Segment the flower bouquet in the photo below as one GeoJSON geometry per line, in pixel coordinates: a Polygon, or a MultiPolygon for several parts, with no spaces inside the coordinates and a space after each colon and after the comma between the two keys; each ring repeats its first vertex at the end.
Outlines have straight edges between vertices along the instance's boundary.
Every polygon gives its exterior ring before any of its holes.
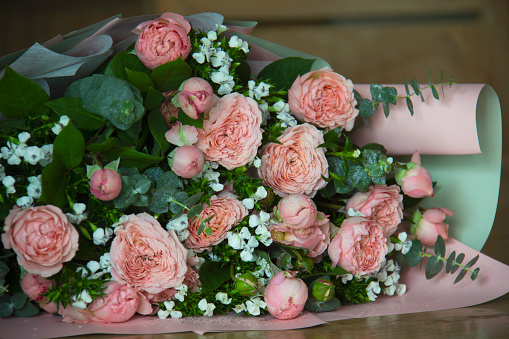
{"type": "MultiPolygon", "coordinates": [[[[382,144],[350,138],[366,125],[372,127],[377,110],[383,111],[385,118],[394,116],[394,107],[404,107],[409,117],[415,112],[413,98],[429,94],[438,101],[455,82],[441,78],[437,84],[420,85],[415,80],[405,83],[403,94],[393,86],[371,85],[367,93],[356,89],[351,81],[312,58],[294,56],[254,61],[253,51],[264,49],[239,32],[247,29],[224,22],[219,14],[207,13],[186,17],[171,12],[158,16],[115,20],[79,33],[88,35],[72,50],[84,52],[68,63],[65,77],[58,63],[34,75],[22,75],[31,64],[20,58],[5,69],[0,84],[1,137],[0,189],[2,232],[0,316],[32,316],[41,309],[63,316],[63,322],[126,322],[137,313],[162,319],[230,314],[255,317],[268,313],[278,319],[291,319],[308,312],[328,312],[358,304],[376,303],[378,297],[404,295],[407,289],[401,273],[411,266],[424,265],[428,280],[443,270],[456,276],[454,284],[466,276],[474,281],[478,275],[477,258],[446,250],[451,209],[440,206],[422,208],[421,199],[433,200],[436,185],[417,149],[410,160],[393,159],[382,144]]],[[[40,53],[30,48],[26,53],[40,53]]]]}

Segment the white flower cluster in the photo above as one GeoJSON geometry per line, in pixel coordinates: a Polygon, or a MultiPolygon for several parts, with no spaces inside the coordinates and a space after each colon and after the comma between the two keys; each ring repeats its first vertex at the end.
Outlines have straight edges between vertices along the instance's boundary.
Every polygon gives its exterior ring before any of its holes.
{"type": "MultiPolygon", "coordinates": [[[[124,223],[128,221],[128,217],[126,215],[122,215],[117,222],[112,225],[111,224],[111,228],[107,227],[103,229],[104,228],[98,228],[94,231],[93,236],[93,240],[94,244],[98,246],[99,245],[106,246],[106,244],[113,236],[117,229],[119,229],[124,223]]],[[[76,213],[76,208],[75,211],[76,213]]]]}
{"type": "Polygon", "coordinates": [[[207,179],[209,183],[209,187],[211,187],[215,192],[219,192],[223,190],[224,189],[224,185],[219,182],[220,173],[218,172],[213,171],[218,168],[218,164],[216,162],[206,161],[203,168],[201,173],[198,175],[192,178],[191,180],[201,180],[202,178],[207,179]]]}
{"type": "Polygon", "coordinates": [[[23,159],[27,163],[35,166],[35,165],[39,164],[44,167],[50,162],[51,162],[53,150],[53,144],[45,145],[41,147],[33,146],[28,146],[27,142],[31,136],[28,132],[23,132],[18,134],[18,137],[15,142],[7,141],[6,146],[0,148],[0,152],[1,154],[0,159],[6,159],[8,165],[19,165],[23,159]]]}
{"type": "MultiPolygon", "coordinates": [[[[211,81],[220,85],[218,92],[219,95],[223,95],[231,93],[235,84],[233,76],[230,73],[230,67],[233,60],[227,52],[214,43],[217,39],[217,34],[225,30],[224,25],[216,31],[208,31],[207,36],[200,39],[199,52],[195,52],[192,56],[198,63],[203,64],[206,60],[214,69],[210,75],[211,81]]],[[[249,52],[249,48],[247,42],[243,41],[236,36],[232,36],[228,43],[229,47],[239,49],[243,51],[247,54],[249,52]]]]}
{"type": "Polygon", "coordinates": [[[267,192],[264,186],[260,186],[255,193],[248,198],[244,199],[243,200],[242,202],[245,207],[249,209],[253,209],[256,202],[263,199],[267,197],[267,192]]]}
{"type": "MultiPolygon", "coordinates": [[[[74,224],[78,225],[83,221],[86,219],[88,214],[85,212],[86,208],[86,205],[82,203],[75,203],[73,206],[74,214],[70,213],[66,213],[66,215],[69,221],[74,224]]],[[[98,245],[95,241],[96,237],[94,231],[94,244],[98,245]]]]}
{"type": "Polygon", "coordinates": [[[392,252],[394,250],[399,251],[403,254],[407,254],[411,247],[412,247],[412,243],[411,241],[407,241],[407,234],[406,232],[402,232],[398,234],[398,238],[400,241],[400,243],[394,243],[390,242],[388,245],[388,253],[392,252]]]}
{"type": "Polygon", "coordinates": [[[278,100],[272,107],[272,108],[276,114],[276,118],[281,121],[281,126],[285,128],[290,127],[294,127],[297,125],[297,121],[293,115],[291,114],[290,109],[288,103],[287,103],[282,100],[278,100]]]}
{"type": "Polygon", "coordinates": [[[188,228],[189,224],[188,220],[187,215],[184,214],[179,217],[171,220],[167,223],[166,228],[169,232],[169,230],[174,230],[176,234],[180,241],[184,241],[188,238],[189,234],[188,228]]]}
{"type": "Polygon", "coordinates": [[[56,135],[57,135],[62,131],[65,126],[67,126],[70,120],[68,116],[64,115],[62,115],[59,120],[59,122],[54,124],[54,127],[51,128],[51,131],[56,135]]]}
{"type": "Polygon", "coordinates": [[[213,303],[208,303],[206,299],[204,298],[203,300],[202,298],[198,304],[198,308],[202,311],[204,312],[203,316],[213,316],[213,312],[216,307],[213,303]]]}
{"type": "Polygon", "coordinates": [[[258,297],[252,297],[252,298],[244,303],[235,306],[233,309],[236,313],[245,312],[247,311],[250,315],[257,316],[261,314],[260,309],[266,309],[266,304],[263,300],[258,297]]]}
{"type": "Polygon", "coordinates": [[[231,231],[227,232],[228,245],[234,249],[241,250],[240,257],[243,261],[249,262],[256,261],[259,257],[254,253],[254,249],[259,246],[260,242],[266,246],[269,246],[272,242],[270,232],[267,228],[270,220],[270,214],[261,211],[259,216],[255,215],[251,215],[249,219],[249,227],[243,227],[238,233],[231,231]],[[250,232],[253,230],[255,235],[250,232]]]}
{"type": "Polygon", "coordinates": [[[182,314],[180,311],[174,310],[173,309],[174,305],[175,307],[175,302],[173,301],[165,301],[163,304],[165,309],[161,308],[159,310],[157,314],[160,319],[165,319],[169,316],[173,319],[177,319],[182,318],[182,314]]]}
{"type": "Polygon", "coordinates": [[[95,261],[89,261],[86,266],[88,268],[86,269],[83,267],[78,267],[76,271],[81,273],[82,277],[87,277],[87,279],[98,279],[104,275],[110,272],[111,268],[111,257],[109,253],[105,253],[100,257],[99,262],[95,261]]]}

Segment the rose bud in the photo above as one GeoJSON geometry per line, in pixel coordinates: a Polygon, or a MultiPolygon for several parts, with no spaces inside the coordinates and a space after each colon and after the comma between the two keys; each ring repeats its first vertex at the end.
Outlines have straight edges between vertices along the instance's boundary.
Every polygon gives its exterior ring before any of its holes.
{"type": "Polygon", "coordinates": [[[21,287],[24,293],[31,299],[38,303],[41,308],[50,313],[54,313],[57,312],[57,305],[53,302],[48,302],[46,297],[40,295],[44,293],[50,289],[52,285],[52,281],[37,275],[26,272],[21,279],[21,287]]]}
{"type": "Polygon", "coordinates": [[[174,172],[181,177],[186,178],[191,178],[197,175],[202,171],[204,164],[204,159],[203,154],[200,150],[193,146],[185,145],[186,146],[181,146],[175,149],[172,162],[171,167],[174,172]]]}
{"type": "Polygon", "coordinates": [[[311,226],[315,223],[317,216],[317,210],[315,204],[311,198],[303,194],[289,194],[278,202],[276,213],[280,220],[287,226],[297,229],[303,229],[311,226]]]}
{"type": "Polygon", "coordinates": [[[237,291],[240,295],[245,296],[253,296],[257,294],[259,290],[259,287],[258,280],[253,274],[249,273],[245,273],[241,275],[235,280],[235,282],[237,291]]]}
{"type": "Polygon", "coordinates": [[[416,211],[413,216],[412,224],[410,229],[411,233],[416,235],[419,240],[426,246],[434,246],[438,236],[440,235],[445,240],[449,240],[448,231],[449,225],[443,222],[446,216],[453,216],[454,212],[446,208],[431,208],[421,213],[420,211],[416,211]]]}
{"type": "Polygon", "coordinates": [[[275,317],[282,320],[295,318],[304,308],[308,295],[308,289],[306,284],[299,278],[295,278],[296,272],[290,271],[282,271],[275,275],[270,281],[265,294],[265,301],[267,306],[267,310],[275,317]]]}
{"type": "Polygon", "coordinates": [[[335,287],[333,283],[329,280],[325,279],[318,279],[313,285],[312,290],[312,294],[314,298],[321,302],[325,302],[329,300],[333,297],[334,297],[335,291],[335,287]]]}
{"type": "Polygon", "coordinates": [[[193,119],[198,119],[201,112],[205,112],[208,113],[214,104],[214,95],[212,87],[206,80],[197,77],[193,77],[186,80],[183,85],[181,91],[178,96],[178,100],[181,108],[186,115],[193,119]]]}
{"type": "Polygon", "coordinates": [[[168,142],[177,146],[192,145],[198,141],[198,132],[196,127],[188,125],[183,125],[179,122],[177,122],[165,133],[165,137],[168,142]]]}
{"type": "Polygon", "coordinates": [[[400,184],[403,191],[407,196],[414,198],[421,198],[433,196],[433,184],[430,172],[421,166],[420,154],[416,150],[411,159],[411,162],[407,164],[407,170],[400,170],[397,174],[396,181],[400,184]]]}
{"type": "Polygon", "coordinates": [[[122,181],[120,175],[114,170],[105,168],[94,171],[90,180],[90,190],[93,195],[98,199],[104,201],[108,201],[112,200],[117,197],[120,193],[122,188],[122,181]]]}

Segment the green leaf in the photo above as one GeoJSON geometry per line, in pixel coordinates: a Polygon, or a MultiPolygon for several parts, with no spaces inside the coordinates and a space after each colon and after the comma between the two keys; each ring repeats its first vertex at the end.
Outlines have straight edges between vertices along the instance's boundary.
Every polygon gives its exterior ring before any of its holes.
{"type": "Polygon", "coordinates": [[[149,113],[148,118],[148,125],[151,133],[154,138],[160,147],[160,152],[159,156],[163,156],[167,152],[171,145],[166,139],[165,134],[169,129],[165,119],[161,113],[157,110],[154,110],[149,113]]]}
{"type": "Polygon", "coordinates": [[[383,102],[382,107],[383,107],[383,111],[386,118],[390,115],[390,104],[386,103],[388,102],[383,102]]]}
{"type": "Polygon", "coordinates": [[[201,291],[204,293],[208,293],[213,291],[217,289],[224,283],[230,280],[230,270],[229,266],[223,266],[223,263],[220,262],[206,261],[201,266],[198,273],[201,278],[200,280],[201,284],[201,291]]]}
{"type": "Polygon", "coordinates": [[[382,99],[385,103],[392,104],[396,104],[397,91],[396,88],[392,87],[383,87],[383,89],[381,91],[381,95],[382,99]]]}
{"type": "Polygon", "coordinates": [[[431,85],[431,88],[433,96],[436,100],[439,100],[439,95],[437,90],[435,86],[433,85],[431,85]]]}
{"type": "Polygon", "coordinates": [[[324,134],[324,139],[325,143],[332,143],[336,144],[337,143],[339,138],[341,135],[342,131],[342,127],[338,127],[331,130],[324,134]]]}
{"type": "Polygon", "coordinates": [[[4,75],[0,80],[0,110],[3,116],[10,118],[18,118],[25,117],[34,113],[36,109],[48,101],[49,101],[49,96],[38,84],[14,71],[8,66],[6,66],[4,75]]]}
{"type": "Polygon", "coordinates": [[[70,170],[78,166],[81,162],[83,158],[85,150],[85,140],[80,131],[76,128],[72,122],[69,122],[55,138],[53,152],[53,159],[61,162],[66,169],[70,170]]]}
{"type": "Polygon", "coordinates": [[[103,153],[105,157],[109,160],[115,160],[121,157],[121,164],[125,167],[134,167],[140,170],[143,170],[149,167],[156,165],[164,159],[161,157],[155,157],[135,150],[129,147],[117,147],[103,153]]]}
{"type": "Polygon", "coordinates": [[[471,275],[471,280],[473,280],[471,281],[476,280],[477,277],[480,270],[479,266],[478,268],[475,269],[471,275]]]}
{"type": "Polygon", "coordinates": [[[364,167],[359,165],[353,164],[354,165],[350,165],[349,174],[347,180],[352,185],[357,188],[363,188],[369,185],[371,181],[367,171],[364,167]]]}
{"type": "Polygon", "coordinates": [[[80,98],[70,97],[62,97],[48,102],[45,104],[60,116],[64,115],[68,116],[76,127],[80,129],[94,131],[104,126],[104,118],[85,109],[80,98]]]}
{"type": "Polygon", "coordinates": [[[411,99],[408,97],[407,96],[406,101],[407,107],[411,114],[412,117],[414,114],[413,104],[411,99]]]}
{"type": "Polygon", "coordinates": [[[197,119],[193,119],[187,115],[181,110],[183,109],[179,109],[178,116],[178,121],[182,123],[184,125],[188,125],[193,126],[200,129],[203,129],[203,126],[204,114],[200,114],[199,118],[197,119]]]}
{"type": "Polygon", "coordinates": [[[27,295],[23,293],[16,293],[12,295],[10,301],[13,306],[15,309],[19,309],[23,307],[27,301],[27,295]]]}
{"type": "Polygon", "coordinates": [[[420,90],[419,84],[415,78],[413,78],[410,82],[410,84],[414,91],[416,95],[420,95],[421,91],[420,90]]]}
{"type": "Polygon", "coordinates": [[[48,204],[54,205],[58,207],[63,207],[67,200],[66,197],[65,169],[63,165],[59,162],[55,160],[45,166],[42,172],[41,180],[42,184],[42,191],[39,200],[44,202],[48,204]]]}
{"type": "Polygon", "coordinates": [[[409,86],[405,77],[404,78],[404,82],[406,94],[408,96],[410,96],[409,86]]]}
{"type": "Polygon", "coordinates": [[[8,302],[1,302],[0,305],[0,318],[3,317],[7,317],[12,315],[14,310],[13,306],[8,302]]]}
{"type": "Polygon", "coordinates": [[[150,111],[155,110],[159,110],[161,103],[162,102],[164,98],[163,94],[159,91],[152,87],[148,87],[148,92],[145,98],[145,107],[150,111]]]}
{"type": "Polygon", "coordinates": [[[444,257],[445,255],[445,243],[442,237],[443,236],[438,235],[436,242],[435,241],[434,252],[435,254],[440,257],[444,257]]]}
{"type": "Polygon", "coordinates": [[[39,313],[39,309],[30,302],[27,302],[22,308],[14,310],[14,315],[18,317],[31,317],[39,313]]]}
{"type": "Polygon", "coordinates": [[[181,192],[178,192],[174,195],[173,200],[170,204],[169,206],[170,212],[175,213],[176,213],[181,209],[181,205],[178,204],[174,202],[173,201],[175,201],[181,204],[184,204],[188,197],[188,196],[187,192],[183,191],[179,191],[181,192]]]}
{"type": "Polygon", "coordinates": [[[371,84],[370,87],[370,93],[372,97],[372,101],[375,102],[380,102],[384,101],[382,99],[381,92],[383,87],[379,84],[371,84]]]}
{"type": "MultiPolygon", "coordinates": [[[[461,264],[463,261],[465,257],[465,255],[464,253],[460,253],[455,260],[456,263],[461,264]]],[[[453,274],[457,271],[459,267],[458,265],[454,265],[451,271],[451,274],[453,274]]]]}
{"type": "Polygon", "coordinates": [[[158,189],[164,187],[171,187],[175,189],[181,187],[181,181],[179,177],[173,172],[172,171],[168,171],[163,173],[163,174],[159,176],[156,182],[156,186],[158,189]]]}
{"type": "Polygon", "coordinates": [[[195,217],[201,213],[203,209],[203,205],[196,205],[192,207],[191,207],[187,213],[188,220],[195,217]]]}
{"type": "Polygon", "coordinates": [[[306,302],[305,305],[304,309],[311,312],[325,312],[334,311],[340,308],[341,307],[341,303],[338,299],[334,297],[329,300],[325,302],[321,302],[317,300],[317,299],[313,297],[309,297],[306,302]]]}
{"type": "Polygon", "coordinates": [[[450,255],[448,259],[447,258],[446,267],[446,273],[450,273],[454,265],[455,257],[456,254],[454,250],[450,255]]]}
{"type": "Polygon", "coordinates": [[[102,138],[97,138],[97,142],[87,145],[86,149],[90,152],[94,153],[99,152],[103,152],[111,150],[117,145],[118,141],[116,138],[111,138],[107,136],[100,142],[98,141],[102,138]]]}
{"type": "Polygon", "coordinates": [[[185,205],[188,206],[194,206],[201,198],[203,196],[204,192],[200,192],[190,197],[185,201],[185,205]]]}
{"type": "Polygon", "coordinates": [[[107,75],[123,79],[128,80],[127,70],[138,72],[150,73],[150,71],[139,59],[135,54],[130,53],[127,51],[122,51],[117,53],[108,64],[104,72],[105,75],[107,75]]]}
{"type": "Polygon", "coordinates": [[[466,264],[465,267],[468,268],[472,267],[478,260],[479,259],[479,255],[478,255],[475,257],[466,264]]]}
{"type": "Polygon", "coordinates": [[[13,129],[28,130],[29,128],[25,119],[2,119],[4,120],[0,120],[0,129],[13,129]]]}
{"type": "Polygon", "coordinates": [[[137,88],[142,92],[148,92],[150,87],[154,87],[154,86],[153,82],[148,73],[142,72],[132,71],[128,69],[126,69],[127,79],[131,84],[137,88]]]}
{"type": "Polygon", "coordinates": [[[363,99],[359,104],[359,115],[362,117],[368,118],[372,116],[374,114],[375,110],[375,108],[370,99],[363,99]]]}
{"type": "Polygon", "coordinates": [[[180,57],[173,61],[161,65],[156,68],[151,72],[150,76],[154,83],[156,89],[160,90],[161,92],[178,90],[182,82],[183,82],[192,76],[192,70],[190,66],[186,63],[180,57]]]}
{"type": "Polygon", "coordinates": [[[412,242],[412,246],[408,252],[403,256],[405,261],[408,266],[415,266],[421,261],[422,255],[422,245],[421,241],[417,240],[413,240],[412,242]]]}
{"type": "Polygon", "coordinates": [[[275,87],[276,91],[289,89],[298,76],[303,75],[310,72],[315,61],[315,59],[306,59],[298,57],[288,57],[273,62],[266,66],[258,75],[258,79],[267,82],[269,82],[275,87]]]}
{"type": "Polygon", "coordinates": [[[430,257],[426,265],[425,273],[426,279],[431,279],[437,275],[442,269],[444,265],[442,260],[434,256],[430,257]]]}
{"type": "Polygon", "coordinates": [[[468,271],[466,269],[462,269],[454,281],[453,285],[454,284],[455,284],[463,279],[466,274],[468,271]]]}
{"type": "Polygon", "coordinates": [[[326,272],[329,275],[335,276],[336,275],[343,275],[351,273],[347,271],[341,267],[338,266],[326,272]]]}
{"type": "Polygon", "coordinates": [[[151,181],[149,180],[139,180],[141,181],[137,181],[135,185],[135,189],[138,193],[139,194],[144,194],[149,190],[151,185],[151,181]]]}

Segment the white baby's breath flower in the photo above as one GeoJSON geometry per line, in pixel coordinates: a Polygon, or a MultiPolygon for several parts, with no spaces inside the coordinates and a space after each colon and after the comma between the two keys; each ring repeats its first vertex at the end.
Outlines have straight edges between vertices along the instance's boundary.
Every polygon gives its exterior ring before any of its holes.
{"type": "Polygon", "coordinates": [[[7,195],[17,192],[14,186],[15,181],[14,177],[10,176],[5,176],[2,180],[2,184],[6,187],[6,191],[7,195]]]}
{"type": "Polygon", "coordinates": [[[246,246],[242,252],[240,253],[240,257],[242,261],[249,262],[255,261],[256,258],[253,253],[253,249],[249,247],[246,246]]]}
{"type": "Polygon", "coordinates": [[[88,290],[83,290],[79,295],[75,295],[71,298],[73,302],[72,301],[72,306],[78,308],[82,309],[86,309],[87,305],[87,304],[92,302],[92,299],[88,290]]]}
{"type": "Polygon", "coordinates": [[[404,255],[408,253],[412,246],[412,242],[410,241],[406,241],[402,244],[401,253],[404,255]]]}
{"type": "Polygon", "coordinates": [[[214,54],[210,57],[210,61],[213,67],[225,67],[225,69],[229,69],[232,60],[226,51],[220,50],[214,54]]]}
{"type": "Polygon", "coordinates": [[[18,139],[21,144],[26,144],[26,142],[30,139],[31,135],[27,132],[22,132],[18,134],[18,139]]]}
{"type": "Polygon", "coordinates": [[[217,34],[216,32],[211,30],[212,31],[207,32],[207,38],[209,41],[213,41],[217,40],[217,34]]]}
{"type": "Polygon", "coordinates": [[[387,246],[388,248],[388,252],[386,253],[391,253],[395,248],[395,244],[391,242],[388,242],[387,246]]]}
{"type": "Polygon", "coordinates": [[[93,236],[93,243],[96,245],[101,245],[105,246],[109,239],[113,236],[114,232],[111,228],[107,228],[103,229],[102,228],[98,228],[94,231],[93,236]]]}
{"type": "Polygon", "coordinates": [[[390,296],[393,296],[397,288],[395,285],[392,285],[383,289],[383,293],[390,296]]]}
{"type": "Polygon", "coordinates": [[[221,302],[223,304],[227,305],[231,303],[232,299],[233,298],[229,298],[228,294],[223,292],[218,292],[215,297],[217,301],[221,302]]]}
{"type": "Polygon", "coordinates": [[[198,307],[201,311],[206,312],[202,315],[207,316],[212,316],[213,314],[213,312],[216,307],[213,303],[208,303],[206,299],[202,299],[198,304],[198,307]]]}
{"type": "Polygon", "coordinates": [[[361,152],[359,149],[356,149],[353,153],[353,157],[358,158],[360,156],[361,152]]]}
{"type": "Polygon", "coordinates": [[[218,93],[219,95],[223,95],[230,94],[232,91],[235,84],[233,80],[233,76],[232,76],[228,73],[223,72],[219,71],[215,71],[217,72],[212,72],[210,79],[215,83],[220,84],[220,88],[218,89],[218,93]]]}
{"type": "Polygon", "coordinates": [[[350,208],[349,210],[348,208],[347,215],[350,217],[365,217],[365,216],[362,212],[358,211],[356,211],[352,208],[350,208]]]}
{"type": "Polygon", "coordinates": [[[82,203],[76,203],[73,205],[73,209],[75,212],[75,214],[67,213],[66,214],[67,217],[70,222],[78,225],[87,218],[87,213],[85,213],[86,205],[82,203]]]}
{"type": "Polygon", "coordinates": [[[396,291],[395,291],[397,295],[402,295],[406,293],[406,285],[404,284],[400,284],[396,287],[396,291]]]}
{"type": "Polygon", "coordinates": [[[52,161],[53,149],[53,144],[42,145],[41,150],[42,150],[44,154],[44,158],[39,161],[39,164],[44,167],[52,161]]]}
{"type": "Polygon", "coordinates": [[[259,243],[255,236],[251,236],[248,241],[247,244],[247,246],[251,248],[255,248],[259,246],[259,243]]]}
{"type": "Polygon", "coordinates": [[[231,248],[239,250],[243,248],[244,246],[244,244],[242,240],[239,236],[239,235],[230,231],[228,233],[227,231],[227,236],[228,244],[231,248]]]}
{"type": "Polygon", "coordinates": [[[261,159],[257,157],[255,157],[252,163],[255,168],[259,168],[261,165],[261,159]]]}
{"type": "Polygon", "coordinates": [[[266,307],[266,303],[258,297],[256,297],[246,301],[246,308],[248,313],[255,316],[260,315],[260,309],[265,309],[266,307]]]}
{"type": "Polygon", "coordinates": [[[243,304],[239,304],[234,307],[233,310],[237,313],[243,312],[247,310],[245,304],[241,303],[243,304]]]}
{"type": "Polygon", "coordinates": [[[18,198],[16,202],[16,205],[22,209],[25,209],[31,207],[33,203],[33,198],[29,196],[25,196],[18,198]]]}
{"type": "Polygon", "coordinates": [[[51,131],[56,135],[57,135],[62,131],[62,127],[59,123],[55,123],[54,127],[51,128],[51,131]]]}
{"type": "Polygon", "coordinates": [[[25,161],[32,165],[36,165],[40,160],[44,159],[45,155],[43,151],[39,148],[36,146],[29,146],[31,147],[27,147],[24,153],[23,157],[25,161]]]}
{"type": "Polygon", "coordinates": [[[187,229],[189,224],[188,221],[187,215],[184,214],[179,217],[175,219],[170,220],[167,224],[166,226],[167,230],[173,230],[177,232],[180,231],[187,229]]]}
{"type": "Polygon", "coordinates": [[[250,210],[254,208],[255,200],[251,198],[245,198],[247,199],[243,199],[242,202],[245,207],[250,210]]]}
{"type": "Polygon", "coordinates": [[[345,274],[347,275],[342,275],[341,277],[343,284],[345,284],[349,281],[353,279],[353,275],[351,274],[345,274]]]}
{"type": "Polygon", "coordinates": [[[239,237],[243,239],[248,240],[251,236],[251,234],[248,228],[244,226],[239,233],[239,237]]]}

